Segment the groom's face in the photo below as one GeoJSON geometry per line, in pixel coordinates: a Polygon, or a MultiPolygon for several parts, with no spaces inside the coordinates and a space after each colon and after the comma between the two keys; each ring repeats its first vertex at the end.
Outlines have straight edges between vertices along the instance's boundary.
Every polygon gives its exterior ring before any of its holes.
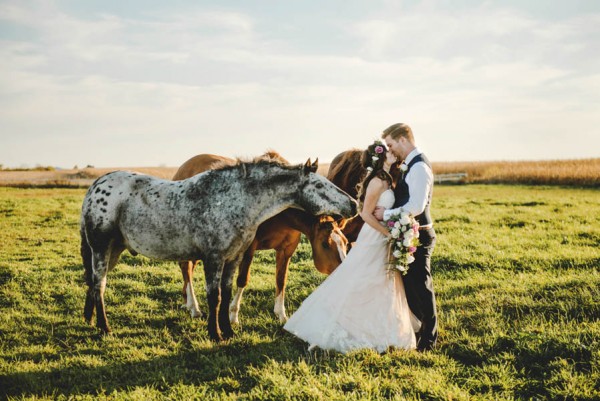
{"type": "Polygon", "coordinates": [[[401,161],[405,159],[406,155],[405,150],[405,146],[403,142],[404,137],[401,137],[397,140],[391,138],[391,136],[386,136],[384,139],[389,151],[397,157],[397,159],[401,161]]]}

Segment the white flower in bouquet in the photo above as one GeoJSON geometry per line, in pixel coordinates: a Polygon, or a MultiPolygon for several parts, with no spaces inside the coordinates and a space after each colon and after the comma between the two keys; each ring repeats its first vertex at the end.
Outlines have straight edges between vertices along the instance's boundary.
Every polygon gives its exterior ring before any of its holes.
{"type": "Polygon", "coordinates": [[[408,212],[394,213],[387,221],[386,225],[390,233],[391,238],[389,241],[390,246],[388,255],[389,259],[388,268],[392,271],[399,271],[405,275],[408,270],[410,264],[415,260],[413,255],[419,244],[418,237],[419,235],[418,230],[419,224],[408,212]]]}

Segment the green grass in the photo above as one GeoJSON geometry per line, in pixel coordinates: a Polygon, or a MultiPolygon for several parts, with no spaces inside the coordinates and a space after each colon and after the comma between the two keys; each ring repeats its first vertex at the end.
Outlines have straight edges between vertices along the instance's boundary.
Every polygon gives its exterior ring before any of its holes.
{"type": "MultiPolygon", "coordinates": [[[[102,337],[82,320],[85,290],[79,248],[78,220],[84,189],[0,189],[0,398],[16,399],[205,400],[331,400],[385,399],[410,400],[600,400],[600,191],[592,189],[516,186],[437,186],[433,209],[438,237],[433,263],[440,322],[439,349],[430,353],[395,351],[381,355],[367,350],[344,355],[319,351],[308,354],[306,344],[283,331],[272,312],[274,291],[274,252],[259,252],[252,267],[253,275],[240,313],[241,324],[234,339],[216,346],[207,337],[205,319],[193,320],[181,308],[181,280],[178,265],[124,254],[114,272],[109,273],[106,300],[107,312],[115,334],[102,337]]],[[[286,303],[290,314],[324,278],[312,267],[309,245],[304,241],[292,260],[286,303]]],[[[202,271],[197,274],[196,286],[201,308],[206,310],[202,271]]]]}

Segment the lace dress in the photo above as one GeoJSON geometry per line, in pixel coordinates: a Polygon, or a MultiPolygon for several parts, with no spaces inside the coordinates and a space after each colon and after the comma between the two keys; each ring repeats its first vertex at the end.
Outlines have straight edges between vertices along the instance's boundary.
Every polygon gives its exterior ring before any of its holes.
{"type": "MultiPolygon", "coordinates": [[[[309,343],[309,349],[316,347],[346,353],[353,350],[368,348],[383,352],[391,346],[399,348],[412,349],[416,347],[415,332],[419,323],[409,311],[402,279],[398,272],[387,272],[386,267],[388,251],[387,240],[382,234],[365,223],[354,245],[341,265],[312,293],[306,299],[285,325],[284,329],[309,343]]],[[[388,189],[381,194],[377,204],[390,209],[394,202],[393,190],[388,189]]]]}

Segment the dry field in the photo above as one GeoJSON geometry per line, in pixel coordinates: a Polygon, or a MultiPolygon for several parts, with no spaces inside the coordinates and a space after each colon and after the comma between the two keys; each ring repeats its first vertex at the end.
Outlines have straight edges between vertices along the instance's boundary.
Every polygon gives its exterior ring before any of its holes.
{"type": "MultiPolygon", "coordinates": [[[[480,162],[444,162],[432,163],[435,175],[455,173],[466,173],[467,177],[460,182],[467,183],[494,184],[563,185],[593,187],[600,187],[600,158],[591,159],[535,161],[502,161],[480,162]]],[[[171,179],[178,167],[137,167],[135,168],[91,168],[44,171],[31,170],[25,171],[18,171],[0,170],[0,186],[29,187],[87,187],[99,176],[114,170],[131,170],[165,179],[171,179]]],[[[319,173],[326,175],[330,163],[321,163],[319,167],[319,173]]]]}
{"type": "MultiPolygon", "coordinates": [[[[91,185],[96,178],[109,172],[117,170],[128,170],[150,175],[164,179],[171,179],[179,167],[121,167],[119,168],[93,168],[71,169],[56,170],[48,171],[36,169],[21,171],[0,170],[0,186],[21,187],[87,187],[91,185]]],[[[330,163],[322,163],[319,167],[319,173],[326,175],[330,163]]]]}
{"type": "Polygon", "coordinates": [[[461,162],[433,163],[434,174],[467,173],[466,183],[496,184],[501,183],[505,184],[566,185],[593,187],[600,187],[600,157],[591,159],[532,161],[510,161],[474,162],[461,162]]]}

